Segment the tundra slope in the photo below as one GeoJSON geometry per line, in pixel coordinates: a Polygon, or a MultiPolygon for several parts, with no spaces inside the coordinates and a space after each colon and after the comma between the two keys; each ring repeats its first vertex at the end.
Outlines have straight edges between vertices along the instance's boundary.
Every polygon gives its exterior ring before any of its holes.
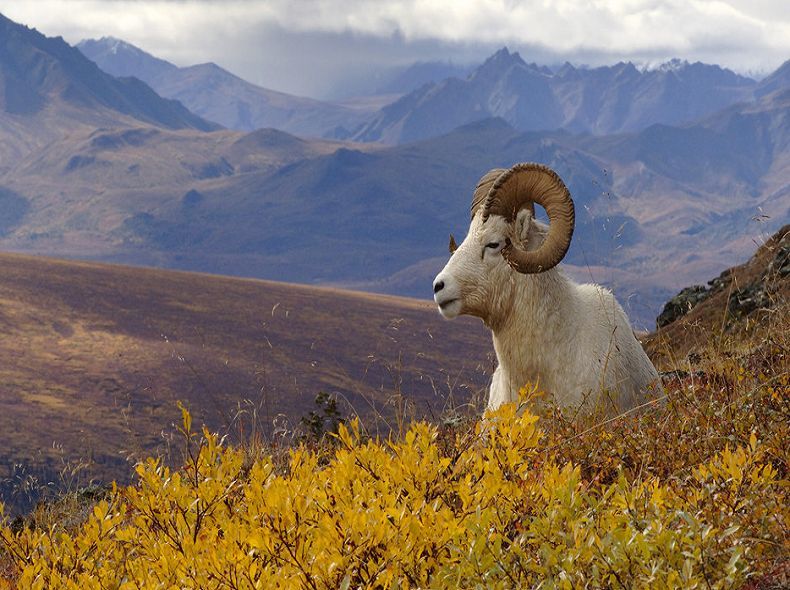
{"type": "Polygon", "coordinates": [[[472,204],[472,221],[466,238],[457,249],[451,236],[451,259],[433,282],[434,298],[443,316],[450,319],[465,314],[480,317],[491,331],[498,362],[489,391],[489,408],[493,409],[504,403],[516,400],[519,388],[531,381],[552,394],[561,406],[584,406],[588,411],[604,401],[606,409],[618,411],[633,407],[644,400],[646,393],[658,386],[658,374],[634,335],[625,313],[610,291],[596,284],[576,284],[555,267],[568,251],[574,227],[574,207],[568,189],[555,172],[539,164],[516,164],[509,170],[495,169],[486,174],[477,185],[472,204]],[[534,202],[546,208],[550,223],[549,227],[535,219],[534,202]]]}

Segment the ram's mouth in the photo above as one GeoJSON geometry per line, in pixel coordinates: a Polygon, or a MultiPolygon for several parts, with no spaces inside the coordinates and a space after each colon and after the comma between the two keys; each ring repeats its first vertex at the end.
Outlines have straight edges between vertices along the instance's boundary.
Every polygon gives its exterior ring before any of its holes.
{"type": "Polygon", "coordinates": [[[458,298],[454,298],[438,303],[440,309],[443,310],[450,305],[459,300],[458,298]]]}

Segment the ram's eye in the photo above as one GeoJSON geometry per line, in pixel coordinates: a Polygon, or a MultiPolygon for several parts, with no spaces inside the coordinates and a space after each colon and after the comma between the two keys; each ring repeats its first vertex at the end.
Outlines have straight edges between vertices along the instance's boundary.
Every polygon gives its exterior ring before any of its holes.
{"type": "Polygon", "coordinates": [[[499,242],[489,242],[491,243],[487,243],[485,247],[488,248],[495,249],[499,247],[499,242]]]}

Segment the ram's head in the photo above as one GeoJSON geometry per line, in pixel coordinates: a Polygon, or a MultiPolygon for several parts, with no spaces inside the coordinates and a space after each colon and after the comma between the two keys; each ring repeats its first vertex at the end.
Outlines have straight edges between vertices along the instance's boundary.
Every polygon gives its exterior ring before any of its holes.
{"type": "Polygon", "coordinates": [[[450,239],[451,259],[433,282],[434,298],[443,316],[450,318],[463,314],[478,316],[487,321],[503,311],[496,307],[506,305],[511,301],[506,292],[512,287],[512,272],[530,274],[544,272],[556,266],[566,254],[571,242],[575,218],[573,202],[566,186],[554,171],[540,164],[522,163],[507,169],[493,169],[482,177],[474,192],[471,210],[472,219],[468,234],[460,246],[456,246],[454,239],[450,239]],[[549,229],[535,221],[535,202],[544,207],[549,219],[549,229]]]}

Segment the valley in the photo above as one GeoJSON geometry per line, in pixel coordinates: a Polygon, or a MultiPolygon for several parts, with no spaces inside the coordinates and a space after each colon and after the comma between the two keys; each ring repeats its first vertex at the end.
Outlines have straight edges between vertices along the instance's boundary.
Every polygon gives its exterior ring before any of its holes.
{"type": "Polygon", "coordinates": [[[372,434],[384,435],[398,427],[397,417],[427,417],[435,420],[472,401],[478,403],[491,372],[493,354],[488,333],[479,321],[446,322],[429,302],[270,282],[14,255],[0,254],[0,447],[0,480],[13,479],[16,464],[43,477],[57,478],[65,463],[88,462],[83,476],[108,480],[129,475],[129,460],[167,451],[169,426],[178,420],[178,400],[190,409],[197,420],[236,440],[249,436],[251,427],[269,441],[275,434],[289,441],[301,418],[316,408],[313,400],[320,391],[337,397],[342,416],[360,415],[372,434]]]}

